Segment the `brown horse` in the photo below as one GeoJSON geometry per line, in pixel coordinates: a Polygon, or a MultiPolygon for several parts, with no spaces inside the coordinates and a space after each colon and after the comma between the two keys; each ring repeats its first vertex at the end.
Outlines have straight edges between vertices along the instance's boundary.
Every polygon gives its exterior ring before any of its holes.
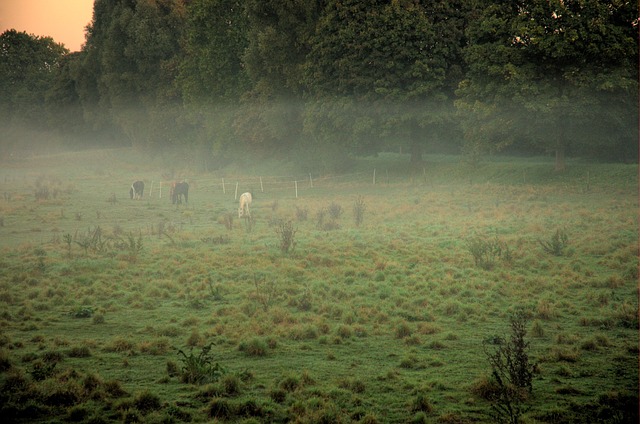
{"type": "Polygon", "coordinates": [[[184,197],[185,204],[188,204],[188,196],[189,184],[186,182],[174,182],[171,187],[170,191],[170,195],[172,204],[182,204],[182,197],[184,197]]]}

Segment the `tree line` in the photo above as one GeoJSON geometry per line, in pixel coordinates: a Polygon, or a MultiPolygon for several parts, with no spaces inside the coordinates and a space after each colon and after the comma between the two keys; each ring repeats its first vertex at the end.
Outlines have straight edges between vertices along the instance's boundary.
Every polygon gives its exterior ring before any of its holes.
{"type": "Polygon", "coordinates": [[[72,53],[52,39],[9,30],[0,35],[0,121],[5,130],[0,137],[0,156],[9,154],[25,142],[23,135],[55,134],[71,147],[131,146],[152,152],[169,151],[208,170],[225,164],[250,151],[261,158],[276,155],[295,158],[308,169],[340,167],[340,161],[353,156],[400,150],[410,153],[411,165],[420,166],[423,153],[435,151],[462,152],[471,160],[500,151],[556,154],[556,169],[563,170],[567,154],[610,160],[637,160],[638,150],[638,11],[635,2],[620,0],[182,0],[96,0],[82,51],[72,53]]]}

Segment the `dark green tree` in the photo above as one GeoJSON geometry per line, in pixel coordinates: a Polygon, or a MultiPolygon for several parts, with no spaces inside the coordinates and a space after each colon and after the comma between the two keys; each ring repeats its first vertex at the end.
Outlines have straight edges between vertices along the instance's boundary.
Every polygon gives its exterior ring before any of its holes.
{"type": "Polygon", "coordinates": [[[531,1],[480,1],[476,17],[469,26],[469,44],[465,53],[469,69],[467,77],[460,86],[458,107],[464,120],[468,150],[478,153],[489,150],[497,150],[517,140],[526,140],[556,154],[556,171],[565,169],[565,154],[567,150],[595,154],[603,149],[629,150],[630,143],[637,143],[637,66],[638,60],[637,37],[637,9],[631,2],[592,0],[536,0],[531,1]]]}
{"type": "Polygon", "coordinates": [[[184,117],[189,126],[186,136],[192,141],[192,150],[197,151],[199,159],[205,170],[223,164],[229,159],[233,147],[241,144],[233,129],[233,121],[237,117],[240,98],[250,87],[243,56],[248,44],[247,34],[248,22],[244,2],[236,0],[194,0],[188,4],[184,54],[180,67],[178,80],[185,106],[184,117]]]}
{"type": "Polygon", "coordinates": [[[74,75],[75,69],[78,65],[81,56],[80,52],[74,52],[66,55],[60,60],[60,64],[49,87],[46,92],[45,100],[48,122],[48,128],[52,131],[60,133],[67,140],[67,144],[74,144],[83,134],[87,134],[88,129],[83,118],[83,112],[82,105],[75,84],[74,75]]]}
{"type": "Polygon", "coordinates": [[[307,61],[307,82],[310,97],[306,128],[309,133],[347,145],[356,152],[371,153],[402,143],[411,153],[411,163],[417,166],[421,164],[423,152],[427,144],[447,136],[453,125],[453,93],[463,74],[461,50],[464,42],[464,28],[466,17],[465,2],[451,1],[420,2],[416,1],[381,1],[363,2],[355,0],[329,1],[320,20],[307,61]]]}
{"type": "Polygon", "coordinates": [[[248,21],[243,0],[193,0],[188,6],[185,42],[184,46],[185,54],[180,66],[179,80],[185,103],[192,104],[218,102],[237,102],[242,94],[248,89],[248,80],[243,60],[243,55],[248,45],[247,34],[248,21]]]}
{"type": "Polygon", "coordinates": [[[245,0],[248,20],[248,44],[243,59],[251,85],[242,98],[242,109],[235,123],[236,132],[251,145],[252,150],[265,152],[288,151],[301,137],[303,114],[303,70],[305,61],[310,49],[310,41],[316,25],[321,8],[321,0],[245,0]]]}
{"type": "Polygon", "coordinates": [[[185,24],[185,6],[182,0],[95,0],[93,20],[87,29],[87,39],[83,51],[82,64],[76,75],[79,94],[87,117],[98,127],[114,124],[126,135],[132,144],[143,147],[172,144],[179,138],[180,93],[175,84],[181,52],[181,45],[185,24]]]}
{"type": "Polygon", "coordinates": [[[25,130],[34,131],[43,131],[47,129],[47,124],[45,103],[46,93],[54,78],[62,60],[68,51],[62,44],[56,43],[51,37],[41,37],[10,29],[0,35],[0,125],[3,129],[0,136],[0,144],[3,150],[0,155],[6,154],[18,142],[17,131],[25,130]]]}

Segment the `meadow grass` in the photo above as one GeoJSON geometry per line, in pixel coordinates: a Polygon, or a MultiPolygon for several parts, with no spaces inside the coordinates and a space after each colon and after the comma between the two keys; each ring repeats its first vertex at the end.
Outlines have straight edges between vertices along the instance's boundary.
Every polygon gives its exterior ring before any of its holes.
{"type": "Polygon", "coordinates": [[[580,422],[591,416],[603,422],[637,422],[638,352],[638,201],[637,166],[572,162],[567,174],[552,174],[552,164],[542,159],[496,160],[472,167],[451,156],[428,156],[423,172],[410,175],[405,170],[407,157],[389,154],[358,161],[352,175],[276,178],[265,164],[242,176],[231,168],[217,175],[173,171],[191,183],[189,205],[171,205],[165,185],[161,198],[157,189],[165,169],[162,163],[117,151],[95,151],[28,159],[3,165],[0,182],[4,196],[0,204],[0,383],[2,387],[2,414],[16,422],[95,421],[181,422],[213,420],[236,422],[492,422],[491,371],[483,341],[508,334],[510,317],[521,311],[527,316],[531,360],[535,367],[532,395],[527,401],[523,422],[580,422]],[[252,224],[236,218],[235,180],[241,191],[253,190],[252,224]],[[129,200],[127,191],[134,178],[147,182],[143,200],[129,200]],[[484,250],[490,263],[484,265],[474,260],[476,249],[484,250]],[[35,199],[45,185],[54,196],[35,199]],[[297,199],[291,182],[299,178],[297,199]],[[188,357],[190,378],[184,378],[188,357]]]}

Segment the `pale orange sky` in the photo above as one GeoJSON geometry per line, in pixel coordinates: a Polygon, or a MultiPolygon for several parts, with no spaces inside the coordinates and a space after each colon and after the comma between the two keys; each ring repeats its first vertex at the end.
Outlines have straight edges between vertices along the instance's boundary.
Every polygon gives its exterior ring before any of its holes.
{"type": "Polygon", "coordinates": [[[56,42],[64,44],[69,51],[79,51],[85,40],[85,28],[91,21],[92,17],[94,0],[0,0],[0,34],[9,29],[14,29],[20,32],[24,32],[38,36],[50,36],[56,42]]]}

